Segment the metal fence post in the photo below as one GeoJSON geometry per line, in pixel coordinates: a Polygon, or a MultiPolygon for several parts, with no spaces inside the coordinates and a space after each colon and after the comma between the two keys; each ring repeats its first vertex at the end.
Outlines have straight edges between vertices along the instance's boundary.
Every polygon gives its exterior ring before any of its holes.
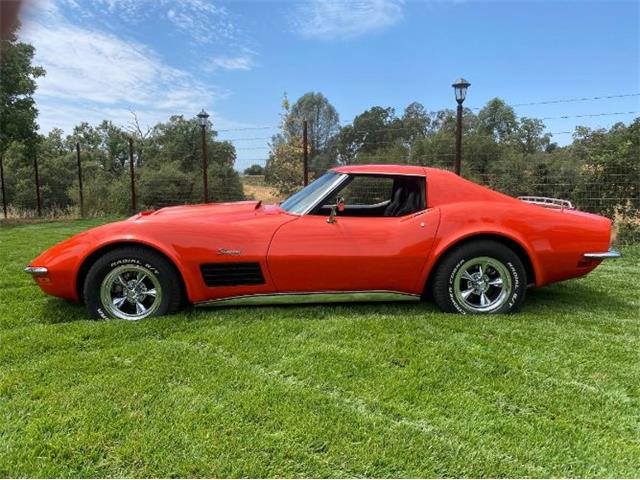
{"type": "Polygon", "coordinates": [[[84,209],[83,194],[82,171],[80,153],[80,145],[78,141],[76,144],[76,153],[78,173],[79,194],[80,216],[84,218],[84,209]]]}
{"type": "Polygon", "coordinates": [[[308,186],[308,123],[306,119],[303,122],[303,182],[304,186],[308,186]]]}
{"type": "Polygon", "coordinates": [[[133,140],[130,136],[128,140],[129,148],[129,162],[130,170],[131,192],[131,211],[135,214],[137,210],[136,194],[135,183],[135,170],[133,152],[133,140]]]}
{"type": "Polygon", "coordinates": [[[0,181],[2,192],[2,198],[4,218],[7,219],[7,212],[6,191],[5,182],[4,178],[3,161],[3,156],[4,155],[0,154],[0,181]]]}
{"type": "Polygon", "coordinates": [[[38,168],[37,153],[34,152],[33,160],[35,179],[36,192],[37,212],[38,217],[42,216],[41,215],[41,205],[40,188],[38,168]]]}

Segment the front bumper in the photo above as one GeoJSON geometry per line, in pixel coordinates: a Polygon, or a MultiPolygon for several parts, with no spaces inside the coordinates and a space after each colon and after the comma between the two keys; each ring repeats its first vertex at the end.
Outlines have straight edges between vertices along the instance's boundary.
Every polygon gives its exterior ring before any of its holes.
{"type": "Polygon", "coordinates": [[[584,257],[591,259],[596,259],[600,260],[612,258],[617,258],[621,257],[621,253],[618,251],[614,249],[610,249],[606,252],[584,253],[584,257]]]}

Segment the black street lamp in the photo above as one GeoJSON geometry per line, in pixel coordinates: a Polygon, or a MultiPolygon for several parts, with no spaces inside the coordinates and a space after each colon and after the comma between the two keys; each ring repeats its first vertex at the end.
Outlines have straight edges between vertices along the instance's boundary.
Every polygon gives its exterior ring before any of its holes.
{"type": "Polygon", "coordinates": [[[462,129],[463,108],[462,105],[466,97],[466,93],[468,88],[471,84],[463,78],[460,78],[452,84],[455,92],[455,96],[457,103],[457,113],[456,132],[455,159],[454,170],[457,175],[460,175],[461,167],[461,151],[462,129]]]}
{"type": "Polygon", "coordinates": [[[203,176],[203,199],[204,203],[208,203],[208,177],[207,173],[208,169],[208,159],[207,150],[206,129],[208,121],[209,114],[203,110],[197,115],[201,127],[202,137],[202,154],[203,176]]]}

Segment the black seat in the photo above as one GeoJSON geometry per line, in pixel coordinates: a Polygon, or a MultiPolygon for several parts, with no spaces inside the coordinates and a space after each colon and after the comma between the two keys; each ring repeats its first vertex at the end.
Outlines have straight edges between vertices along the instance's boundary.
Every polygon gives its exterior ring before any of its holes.
{"type": "Polygon", "coordinates": [[[386,208],[384,212],[384,217],[390,217],[397,216],[397,212],[403,207],[406,197],[406,189],[402,186],[401,186],[395,190],[392,201],[386,208]]]}
{"type": "Polygon", "coordinates": [[[408,195],[406,200],[396,213],[395,216],[402,216],[410,214],[415,212],[419,210],[419,194],[416,190],[412,190],[408,195]]]}

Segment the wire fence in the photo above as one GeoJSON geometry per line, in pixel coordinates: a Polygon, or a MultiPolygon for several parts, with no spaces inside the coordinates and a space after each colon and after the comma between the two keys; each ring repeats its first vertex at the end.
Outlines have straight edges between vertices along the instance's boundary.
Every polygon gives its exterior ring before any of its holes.
{"type": "MultiPolygon", "coordinates": [[[[25,153],[18,162],[0,158],[2,216],[3,220],[111,215],[124,215],[139,211],[178,205],[253,199],[276,204],[284,199],[267,175],[240,175],[232,167],[237,158],[264,166],[270,151],[271,134],[278,132],[282,125],[258,125],[217,130],[216,142],[229,148],[213,148],[204,156],[200,148],[199,134],[189,138],[190,152],[176,152],[180,168],[141,158],[142,140],[130,138],[118,154],[119,161],[106,167],[87,146],[78,142],[61,155],[49,156],[36,150],[25,153]]],[[[625,243],[640,243],[640,182],[637,175],[630,175],[626,166],[616,161],[616,152],[603,152],[612,159],[605,169],[591,161],[592,153],[588,149],[577,155],[505,152],[492,146],[467,146],[463,138],[462,176],[512,196],[530,195],[568,199],[577,209],[611,217],[620,228],[620,240],[625,243]]],[[[306,138],[302,138],[291,176],[295,188],[300,188],[333,163],[392,163],[429,166],[453,170],[455,155],[453,145],[447,141],[422,148],[405,126],[386,126],[381,129],[362,132],[352,127],[350,133],[363,138],[357,157],[317,161],[316,152],[308,152],[306,138]],[[375,141],[368,140],[372,133],[376,137],[375,141]]],[[[640,97],[640,93],[559,99],[512,104],[520,107],[640,97]]],[[[567,115],[545,116],[538,120],[555,120],[575,118],[620,117],[638,114],[638,108],[567,115]]],[[[544,135],[571,135],[576,131],[551,130],[544,135]]],[[[307,129],[300,125],[300,134],[307,135],[307,129]]]]}
{"type": "MultiPolygon", "coordinates": [[[[46,158],[33,158],[32,169],[21,169],[23,177],[8,179],[6,170],[0,161],[3,215],[6,220],[43,217],[67,217],[123,214],[175,205],[202,203],[204,198],[204,170],[195,170],[190,173],[158,172],[155,167],[135,164],[135,143],[131,142],[133,162],[129,161],[118,175],[108,175],[83,161],[83,154],[81,146],[65,158],[64,172],[67,176],[73,173],[76,178],[70,184],[68,179],[56,174],[52,169],[60,168],[59,162],[52,166],[46,158]],[[25,194],[32,197],[25,200],[25,194]]],[[[623,243],[640,243],[640,184],[622,168],[609,168],[606,172],[591,168],[586,164],[576,166],[564,161],[554,160],[542,155],[498,156],[480,152],[463,154],[462,176],[512,196],[530,195],[568,199],[580,210],[606,215],[615,220],[620,227],[620,238],[623,243]]],[[[267,183],[263,175],[238,175],[234,170],[219,170],[214,158],[209,158],[207,174],[209,202],[222,202],[252,199],[273,203],[283,200],[276,189],[267,183]]],[[[454,154],[450,152],[427,154],[387,154],[367,156],[367,163],[394,163],[430,166],[452,170],[454,154]]],[[[299,187],[303,186],[303,158],[301,154],[299,169],[299,187]]]]}

